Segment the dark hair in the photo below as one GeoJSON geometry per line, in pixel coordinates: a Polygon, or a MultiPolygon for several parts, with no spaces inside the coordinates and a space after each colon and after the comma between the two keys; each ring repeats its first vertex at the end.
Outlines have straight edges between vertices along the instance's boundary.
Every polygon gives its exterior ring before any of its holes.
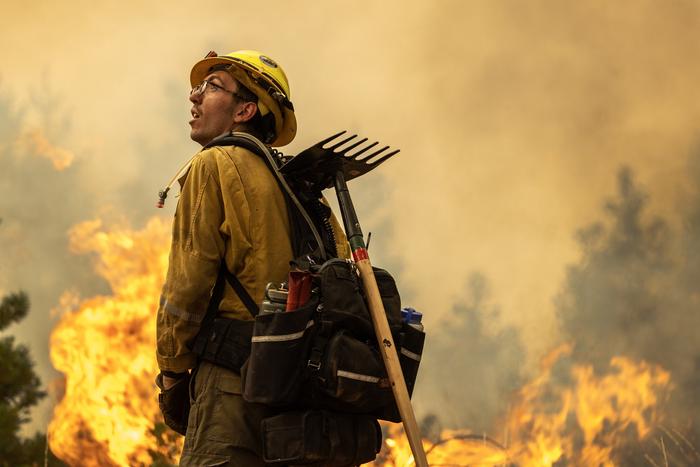
{"type": "MultiPolygon", "coordinates": [[[[274,115],[270,112],[264,116],[260,113],[259,107],[254,116],[246,124],[246,128],[255,136],[265,143],[270,143],[274,140],[276,135],[274,121],[274,115]]],[[[244,102],[251,102],[258,104],[259,99],[257,95],[244,86],[239,81],[234,78],[238,86],[237,94],[239,99],[244,102]]]]}

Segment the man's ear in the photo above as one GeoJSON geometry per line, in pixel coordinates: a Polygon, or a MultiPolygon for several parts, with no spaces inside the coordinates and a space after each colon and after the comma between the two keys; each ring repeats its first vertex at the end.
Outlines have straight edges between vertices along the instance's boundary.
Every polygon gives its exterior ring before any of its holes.
{"type": "Polygon", "coordinates": [[[253,102],[246,102],[238,105],[235,110],[234,117],[234,123],[243,123],[248,121],[252,119],[255,115],[257,111],[257,104],[253,102]]]}

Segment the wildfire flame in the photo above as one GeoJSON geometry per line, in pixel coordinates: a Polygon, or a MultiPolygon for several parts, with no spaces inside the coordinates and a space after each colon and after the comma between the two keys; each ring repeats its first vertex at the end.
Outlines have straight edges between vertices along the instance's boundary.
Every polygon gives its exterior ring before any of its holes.
{"type": "Polygon", "coordinates": [[[520,465],[529,466],[551,465],[555,462],[565,460],[571,465],[615,466],[612,455],[614,448],[632,440],[641,441],[660,420],[660,415],[657,409],[658,399],[669,391],[670,374],[659,366],[649,364],[643,361],[635,362],[623,357],[612,357],[609,371],[602,375],[596,375],[591,365],[573,365],[561,375],[554,375],[555,364],[570,355],[571,347],[565,344],[551,353],[544,359],[541,375],[520,390],[517,401],[507,422],[507,431],[512,435],[512,446],[508,451],[520,465]],[[567,381],[563,384],[554,380],[562,378],[567,381]]]}
{"type": "MultiPolygon", "coordinates": [[[[81,300],[68,291],[61,300],[64,311],[51,337],[51,358],[55,367],[65,375],[65,395],[55,410],[49,429],[51,451],[70,465],[93,466],[124,465],[151,465],[156,456],[167,462],[177,462],[182,438],[172,436],[163,442],[163,433],[153,429],[161,420],[156,401],[155,312],[166,269],[170,228],[162,221],[153,218],[141,232],[124,228],[104,229],[100,221],[84,222],[70,231],[71,249],[76,253],[97,253],[96,271],[111,286],[112,294],[81,300]]],[[[670,388],[670,374],[660,367],[641,361],[635,362],[623,357],[612,358],[606,371],[597,374],[591,365],[570,362],[571,346],[565,345],[554,350],[543,359],[539,375],[518,391],[499,432],[506,433],[500,443],[484,436],[463,431],[444,431],[438,442],[423,441],[431,465],[527,466],[578,465],[615,466],[615,449],[623,443],[643,439],[660,420],[659,404],[670,388]]],[[[391,425],[380,458],[371,464],[395,467],[413,465],[410,448],[398,425],[391,425]]]]}
{"type": "Polygon", "coordinates": [[[51,161],[54,168],[58,171],[62,171],[69,167],[73,162],[75,158],[74,153],[64,148],[58,147],[52,144],[47,138],[43,131],[37,127],[26,132],[20,139],[20,143],[30,149],[37,155],[45,158],[51,161]]]}
{"type": "MultiPolygon", "coordinates": [[[[464,431],[444,430],[441,434],[441,440],[434,443],[424,440],[423,445],[429,464],[433,466],[497,466],[506,465],[509,460],[508,455],[504,448],[489,438],[464,431]]],[[[388,436],[385,440],[385,445],[379,459],[370,465],[388,467],[402,467],[415,465],[413,456],[407,439],[400,425],[390,425],[387,429],[388,436]]]]}
{"type": "MultiPolygon", "coordinates": [[[[537,467],[558,465],[615,466],[614,449],[627,443],[642,441],[661,420],[657,405],[670,388],[670,374],[660,367],[643,362],[635,362],[623,357],[614,357],[605,373],[597,376],[591,365],[566,364],[566,359],[571,353],[570,345],[563,345],[549,353],[542,361],[540,375],[520,389],[504,424],[507,439],[503,441],[504,448],[493,442],[479,442],[479,436],[472,434],[469,438],[459,433],[444,431],[441,436],[446,442],[424,443],[430,465],[476,465],[483,466],[516,465],[523,467],[537,467]],[[556,367],[563,362],[563,368],[556,367]]],[[[406,439],[400,432],[390,431],[392,437],[386,441],[388,451],[384,465],[399,467],[413,464],[410,448],[406,439]]]]}
{"type": "MultiPolygon", "coordinates": [[[[149,465],[153,462],[149,450],[161,452],[150,433],[159,417],[154,380],[157,370],[155,355],[155,309],[167,266],[168,225],[154,218],[141,232],[122,228],[103,232],[100,221],[86,222],[75,226],[70,233],[71,250],[77,253],[98,252],[97,273],[107,281],[112,291],[112,296],[98,296],[80,302],[76,310],[65,311],[51,336],[50,353],[53,365],[65,375],[65,395],[55,410],[49,429],[50,446],[55,455],[72,465],[90,466],[125,465],[149,465]]],[[[72,296],[63,301],[73,302],[72,296]]]]}

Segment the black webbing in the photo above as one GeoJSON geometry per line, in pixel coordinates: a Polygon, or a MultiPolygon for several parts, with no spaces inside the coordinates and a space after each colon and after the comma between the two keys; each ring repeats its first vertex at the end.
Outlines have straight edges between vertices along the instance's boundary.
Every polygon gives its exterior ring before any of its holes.
{"type": "Polygon", "coordinates": [[[225,282],[229,283],[253,317],[257,316],[259,310],[251,296],[240,282],[228,269],[224,260],[222,260],[217,279],[213,288],[211,296],[205,316],[200,326],[200,331],[194,339],[192,348],[193,352],[199,356],[203,355],[206,348],[209,343],[212,332],[217,332],[214,328],[214,321],[218,313],[220,304],[223,298],[225,282]]]}
{"type": "Polygon", "coordinates": [[[230,272],[226,266],[223,260],[221,267],[226,280],[236,293],[253,317],[257,316],[259,309],[256,303],[236,276],[230,272]]]}

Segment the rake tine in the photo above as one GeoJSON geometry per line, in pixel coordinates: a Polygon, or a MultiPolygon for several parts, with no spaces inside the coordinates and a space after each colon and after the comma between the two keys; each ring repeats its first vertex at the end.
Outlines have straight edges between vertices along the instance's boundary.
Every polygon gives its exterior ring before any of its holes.
{"type": "Polygon", "coordinates": [[[338,142],[327,148],[323,148],[326,150],[335,152],[335,149],[345,144],[353,139],[357,137],[357,135],[352,135],[338,142]]]}
{"type": "Polygon", "coordinates": [[[368,165],[375,166],[380,164],[386,160],[400,151],[401,150],[397,149],[383,156],[377,160],[372,162],[367,163],[368,165]]]}
{"type": "Polygon", "coordinates": [[[385,146],[369,155],[362,158],[357,161],[366,163],[371,159],[380,154],[386,150],[389,149],[389,146],[385,146]]]}
{"type": "Polygon", "coordinates": [[[340,151],[338,151],[338,153],[344,155],[349,151],[353,149],[363,143],[367,141],[367,137],[357,141],[346,148],[340,151]]]}
{"type": "Polygon", "coordinates": [[[342,135],[346,133],[345,129],[343,131],[331,136],[320,142],[316,144],[317,147],[321,147],[342,135]]]}
{"type": "Polygon", "coordinates": [[[359,156],[365,152],[378,144],[378,142],[375,142],[361,149],[355,153],[346,157],[350,159],[355,159],[359,156]]]}

